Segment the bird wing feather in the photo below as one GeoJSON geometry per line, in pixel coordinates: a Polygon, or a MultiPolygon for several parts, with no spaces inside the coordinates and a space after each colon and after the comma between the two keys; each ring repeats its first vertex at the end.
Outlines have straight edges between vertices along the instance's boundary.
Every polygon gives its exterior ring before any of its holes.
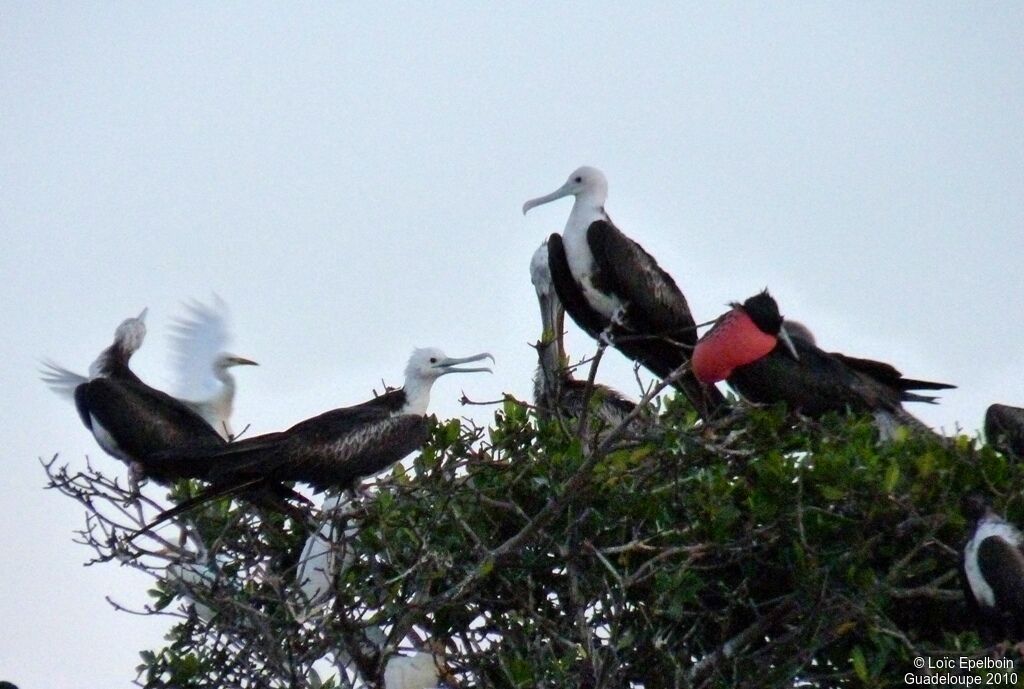
{"type": "Polygon", "coordinates": [[[985,435],[988,443],[1005,453],[1024,458],[1024,409],[1000,404],[991,404],[986,411],[984,423],[985,435]]]}
{"type": "Polygon", "coordinates": [[[985,580],[993,590],[997,603],[1002,609],[1002,613],[1008,613],[1018,620],[1024,621],[1024,553],[1018,548],[999,537],[990,537],[983,540],[978,549],[978,558],[979,568],[985,580]]]}
{"type": "Polygon", "coordinates": [[[607,319],[591,307],[579,285],[572,276],[561,235],[556,233],[551,235],[548,241],[548,262],[554,289],[565,310],[582,329],[593,338],[597,338],[608,325],[607,319]]]}
{"type": "Polygon", "coordinates": [[[608,221],[598,220],[591,224],[587,233],[588,243],[603,280],[611,290],[630,306],[629,320],[643,319],[635,324],[636,329],[644,333],[662,335],[691,346],[696,344],[697,338],[695,323],[685,297],[671,276],[659,266],[656,260],[637,243],[629,238],[608,221]]]}
{"type": "Polygon", "coordinates": [[[75,373],[49,360],[42,361],[43,367],[40,371],[40,379],[56,393],[69,399],[74,399],[76,388],[90,380],[85,376],[75,373]]]}
{"type": "Polygon", "coordinates": [[[230,339],[226,304],[217,296],[211,306],[195,300],[185,303],[186,316],[177,318],[171,326],[172,351],[177,378],[174,389],[177,397],[185,399],[206,399],[218,391],[219,383],[213,375],[213,365],[218,356],[227,349],[230,339]]]}

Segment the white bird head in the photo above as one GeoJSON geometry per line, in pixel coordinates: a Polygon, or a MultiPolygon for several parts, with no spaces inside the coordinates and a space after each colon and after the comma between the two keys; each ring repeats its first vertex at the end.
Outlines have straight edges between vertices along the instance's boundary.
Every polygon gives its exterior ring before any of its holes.
{"type": "Polygon", "coordinates": [[[582,166],[573,172],[562,186],[550,194],[529,200],[524,204],[522,209],[524,214],[533,208],[570,195],[576,197],[576,203],[584,202],[588,205],[602,207],[606,199],[608,190],[607,179],[599,169],[588,166],[582,166]]]}
{"type": "Polygon", "coordinates": [[[483,353],[467,357],[459,358],[448,357],[444,352],[436,348],[418,348],[413,351],[406,368],[405,373],[407,382],[413,380],[429,382],[449,373],[468,372],[493,372],[490,367],[457,367],[460,364],[489,359],[493,362],[495,358],[489,353],[483,353]]]}
{"type": "Polygon", "coordinates": [[[145,318],[148,312],[148,308],[144,308],[140,314],[136,317],[126,319],[118,326],[115,332],[115,343],[129,355],[138,350],[142,345],[146,335],[146,331],[145,318]]]}

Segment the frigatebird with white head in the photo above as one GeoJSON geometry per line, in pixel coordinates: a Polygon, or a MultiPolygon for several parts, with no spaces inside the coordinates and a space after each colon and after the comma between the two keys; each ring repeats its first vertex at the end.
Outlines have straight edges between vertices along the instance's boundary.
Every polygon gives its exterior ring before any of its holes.
{"type": "Polygon", "coordinates": [[[352,487],[355,483],[388,467],[423,445],[428,435],[427,409],[433,384],[439,377],[452,373],[492,371],[485,367],[463,367],[459,365],[494,357],[487,353],[461,358],[450,358],[437,348],[415,349],[405,370],[405,385],[358,405],[332,410],[298,423],[287,430],[240,440],[216,449],[164,452],[148,459],[152,462],[173,467],[194,466],[198,470],[209,467],[205,478],[213,484],[210,493],[200,496],[201,501],[234,491],[238,487],[294,481],[306,483],[318,490],[352,487]]]}
{"type": "Polygon", "coordinates": [[[992,644],[1003,640],[1024,641],[1024,537],[1019,530],[994,511],[983,496],[975,493],[964,497],[961,510],[971,523],[971,533],[962,552],[960,573],[966,603],[974,619],[976,628],[985,643],[992,644]]]}
{"type": "MultiPolygon", "coordinates": [[[[696,326],[685,297],[674,281],[642,247],[624,234],[613,224],[604,208],[608,190],[607,180],[599,169],[584,166],[574,171],[560,188],[550,194],[525,202],[523,212],[569,195],[575,199],[562,235],[552,233],[548,242],[549,265],[555,289],[565,309],[579,326],[593,337],[608,341],[628,357],[640,363],[663,379],[689,360],[697,340],[696,326]]],[[[724,398],[714,386],[704,386],[688,371],[676,382],[705,420],[724,403],[724,398]]]]}
{"type": "Polygon", "coordinates": [[[258,365],[255,361],[226,352],[230,339],[226,304],[216,296],[212,306],[195,301],[185,304],[189,316],[177,319],[172,328],[173,332],[172,341],[176,353],[175,360],[178,377],[175,395],[202,417],[226,440],[232,440],[234,435],[230,422],[237,383],[229,370],[234,367],[258,365]]]}
{"type": "Polygon", "coordinates": [[[926,429],[924,425],[901,407],[903,401],[934,402],[934,397],[915,394],[913,390],[953,389],[953,385],[904,378],[898,370],[886,363],[825,352],[804,337],[790,338],[775,300],[766,290],[741,303],[733,303],[731,310],[720,317],[713,328],[702,337],[694,351],[693,369],[699,380],[708,383],[725,380],[744,397],[755,403],[785,402],[790,409],[816,418],[829,412],[874,413],[885,432],[892,423],[926,429]]]}
{"type": "Polygon", "coordinates": [[[160,482],[168,482],[177,478],[201,476],[181,474],[174,466],[165,466],[158,469],[147,464],[146,458],[156,452],[185,447],[210,448],[223,446],[225,442],[203,419],[177,399],[142,382],[129,367],[130,358],[141,346],[146,334],[144,309],[140,316],[126,320],[116,329],[114,343],[102,352],[90,367],[90,377],[80,376],[49,362],[42,379],[60,394],[73,398],[82,421],[104,451],[129,465],[135,474],[149,476],[160,482]]]}
{"type": "MultiPolygon", "coordinates": [[[[537,345],[539,363],[534,383],[534,400],[542,417],[555,413],[570,419],[582,419],[587,401],[587,382],[574,378],[567,367],[567,356],[564,349],[564,309],[555,291],[550,272],[546,241],[537,250],[531,260],[531,277],[537,296],[541,314],[543,331],[541,339],[537,345]]],[[[595,384],[589,394],[593,411],[604,427],[613,427],[620,423],[635,409],[635,405],[616,391],[604,385],[595,384]]]]}

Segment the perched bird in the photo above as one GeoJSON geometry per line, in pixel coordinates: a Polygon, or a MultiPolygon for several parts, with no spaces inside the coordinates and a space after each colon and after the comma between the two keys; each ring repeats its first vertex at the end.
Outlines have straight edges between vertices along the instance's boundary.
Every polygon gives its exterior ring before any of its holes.
{"type": "MultiPolygon", "coordinates": [[[[578,419],[582,418],[587,395],[587,382],[575,379],[567,367],[567,357],[564,350],[564,309],[554,289],[549,266],[547,246],[547,241],[537,249],[531,261],[531,279],[535,288],[541,313],[543,333],[537,346],[539,363],[534,382],[534,400],[541,414],[546,415],[556,412],[565,418],[578,419]]],[[[611,388],[596,383],[590,393],[592,409],[604,427],[613,427],[619,424],[634,410],[636,405],[611,388]]]]}
{"type": "MultiPolygon", "coordinates": [[[[523,207],[524,214],[532,208],[566,196],[576,197],[563,234],[551,234],[548,243],[549,265],[555,290],[565,309],[579,326],[591,336],[610,343],[629,358],[639,362],[660,377],[665,378],[689,360],[697,340],[696,325],[684,296],[674,281],[643,248],[620,231],[611,221],[604,208],[608,186],[602,171],[589,167],[581,167],[571,174],[565,184],[550,194],[526,202],[523,207]]],[[[703,418],[708,419],[724,402],[724,396],[712,385],[704,386],[688,370],[675,385],[685,393],[703,418]]]]}
{"type": "Polygon", "coordinates": [[[901,408],[904,401],[934,402],[935,398],[916,394],[913,390],[935,390],[956,387],[948,384],[903,378],[899,371],[885,363],[825,352],[803,338],[789,338],[775,299],[765,290],[740,304],[734,303],[731,310],[719,318],[714,327],[702,337],[694,352],[693,369],[698,379],[707,383],[725,380],[744,397],[755,403],[785,402],[789,408],[815,418],[827,413],[851,411],[875,413],[877,419],[923,428],[923,424],[901,408]]]}
{"type": "Polygon", "coordinates": [[[164,484],[181,477],[197,478],[201,476],[183,474],[170,464],[158,468],[146,464],[146,458],[156,452],[185,447],[198,448],[213,448],[225,445],[224,441],[204,420],[175,398],[142,382],[129,367],[129,359],[141,345],[145,337],[144,310],[139,317],[128,319],[117,328],[113,344],[102,352],[91,366],[89,378],[76,375],[50,362],[42,378],[59,393],[72,396],[81,419],[104,451],[129,465],[134,479],[143,474],[164,484]]]}
{"type": "Polygon", "coordinates": [[[967,604],[982,640],[989,644],[1005,640],[1019,641],[1024,639],[1024,538],[1019,530],[993,511],[983,496],[971,493],[963,499],[962,510],[971,523],[971,533],[964,548],[961,563],[961,579],[967,604]]]}
{"type": "Polygon", "coordinates": [[[991,404],[985,413],[984,428],[986,439],[991,446],[1003,453],[1018,458],[1024,457],[1024,408],[1015,407],[1001,404],[991,404]]]}
{"type": "Polygon", "coordinates": [[[211,307],[196,301],[186,304],[188,316],[177,320],[172,327],[172,342],[176,354],[175,361],[178,377],[175,395],[202,417],[226,440],[232,440],[234,435],[230,422],[236,388],[235,380],[228,369],[245,365],[254,366],[257,362],[224,351],[230,339],[227,321],[227,309],[223,300],[216,297],[211,307]]]}
{"type": "Polygon", "coordinates": [[[221,447],[158,453],[147,460],[160,466],[195,468],[196,472],[204,471],[204,478],[212,483],[211,493],[200,497],[209,499],[240,487],[294,481],[306,483],[318,490],[350,487],[363,478],[379,472],[420,447],[427,440],[428,426],[426,414],[431,388],[436,379],[450,373],[486,371],[490,368],[458,368],[462,364],[493,357],[486,353],[463,358],[450,358],[436,348],[415,349],[406,367],[405,387],[390,391],[359,405],[329,411],[301,422],[286,430],[237,441],[221,447]]]}

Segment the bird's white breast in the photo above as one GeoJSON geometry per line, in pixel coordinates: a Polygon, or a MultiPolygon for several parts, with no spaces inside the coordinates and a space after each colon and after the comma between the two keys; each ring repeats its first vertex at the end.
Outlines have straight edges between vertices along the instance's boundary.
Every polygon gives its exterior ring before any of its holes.
{"type": "Polygon", "coordinates": [[[123,451],[121,451],[114,437],[108,432],[94,415],[90,414],[91,422],[91,430],[98,444],[107,452],[113,456],[128,462],[128,459],[123,451]]]}
{"type": "Polygon", "coordinates": [[[585,297],[592,308],[610,320],[622,306],[622,302],[614,296],[601,292],[594,287],[593,276],[597,269],[594,257],[587,239],[587,231],[591,222],[587,222],[585,226],[575,225],[567,227],[563,235],[563,242],[570,271],[576,282],[580,285],[585,297]]]}
{"type": "Polygon", "coordinates": [[[991,587],[983,577],[978,560],[978,551],[982,542],[988,538],[999,538],[1016,548],[1020,547],[1022,540],[1021,533],[1013,526],[1002,519],[986,517],[982,519],[972,538],[965,547],[965,571],[970,588],[978,603],[991,607],[995,605],[995,595],[991,587]]]}

